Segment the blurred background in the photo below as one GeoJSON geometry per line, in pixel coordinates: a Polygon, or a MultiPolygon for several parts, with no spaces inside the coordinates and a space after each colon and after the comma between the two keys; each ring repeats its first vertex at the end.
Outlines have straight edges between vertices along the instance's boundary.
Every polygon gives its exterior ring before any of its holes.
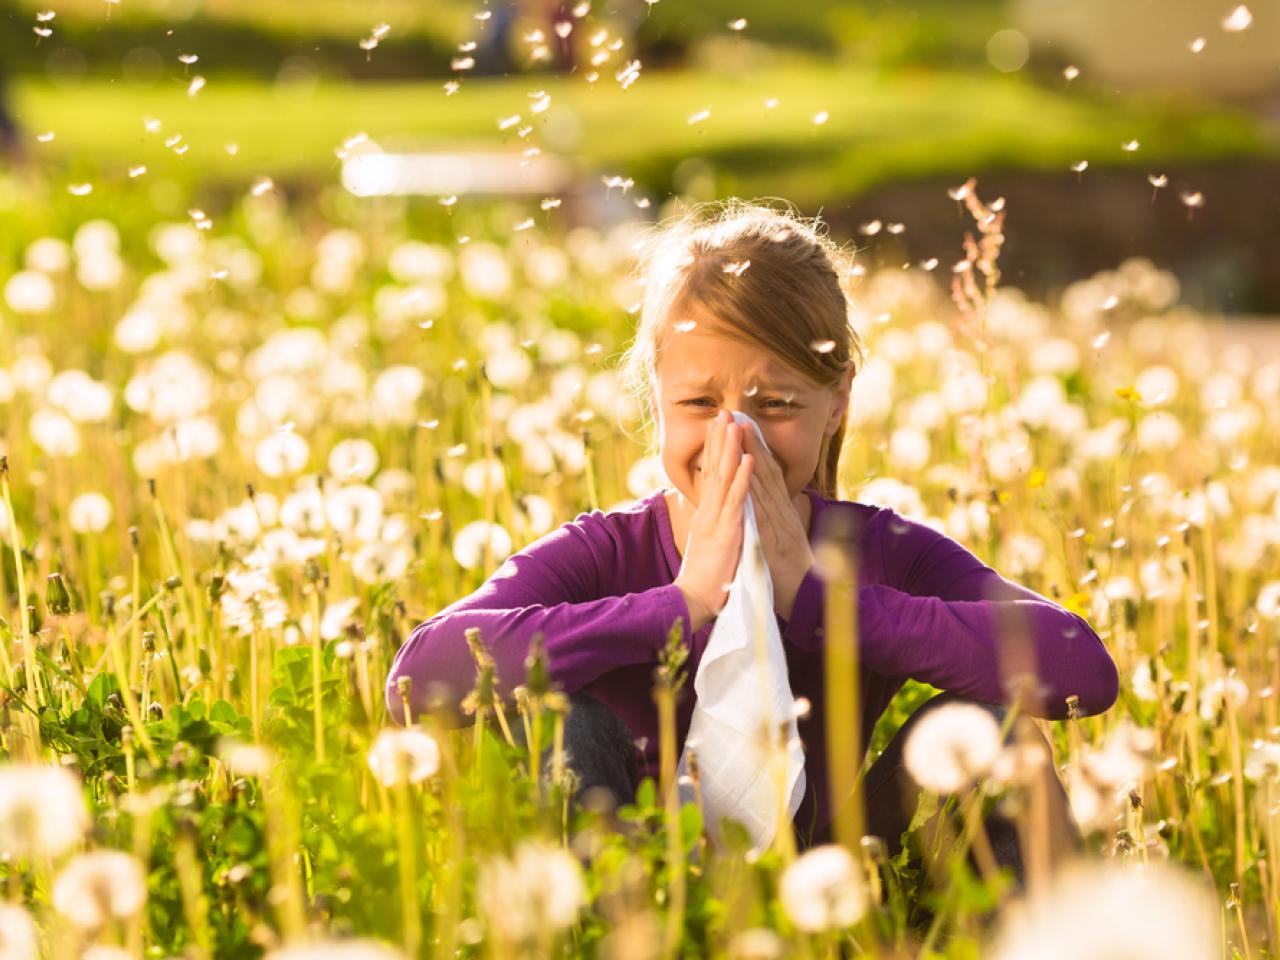
{"type": "MultiPolygon", "coordinates": [[[[781,197],[828,221],[835,236],[856,242],[869,265],[939,261],[942,272],[957,258],[967,217],[948,191],[975,175],[985,198],[1007,198],[1004,281],[1045,299],[1075,280],[1139,255],[1178,276],[1187,305],[1226,314],[1269,315],[1280,305],[1280,0],[1239,4],[1200,0],[818,0],[795,6],[768,0],[587,0],[582,3],[439,0],[0,0],[0,135],[5,157],[0,212],[15,239],[101,216],[126,225],[130,216],[215,218],[251,191],[277,190],[298,209],[347,212],[390,196],[425,218],[457,215],[460,232],[474,197],[474,215],[525,224],[519,203],[556,229],[661,216],[671,198],[781,197]]],[[[0,235],[0,254],[18,260],[21,245],[0,235]]]]}

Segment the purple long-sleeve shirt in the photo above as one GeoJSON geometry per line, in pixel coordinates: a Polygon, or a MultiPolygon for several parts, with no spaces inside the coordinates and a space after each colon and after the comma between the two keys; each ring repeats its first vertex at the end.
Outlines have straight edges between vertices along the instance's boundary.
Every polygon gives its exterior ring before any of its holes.
{"type": "MultiPolygon", "coordinates": [[[[651,695],[653,670],[673,622],[683,620],[684,637],[691,634],[690,612],[679,588],[673,582],[682,566],[661,488],[622,510],[584,513],[511,556],[481,587],[416,627],[399,650],[389,674],[385,697],[394,718],[404,721],[396,678],[411,677],[414,713],[423,711],[432,685],[442,685],[450,703],[458,703],[475,684],[475,667],[463,631],[475,626],[496,661],[499,693],[506,699],[525,678],[524,663],[534,632],[543,631],[551,676],[566,693],[585,689],[626,721],[642,750],[642,775],[658,776],[657,714],[651,695]]],[[[1107,650],[1086,620],[1030,590],[1007,581],[957,542],[888,508],[825,497],[806,486],[813,508],[810,536],[814,544],[837,519],[845,519],[856,547],[858,639],[862,746],[864,751],[875,723],[907,678],[983,701],[1008,702],[999,661],[1001,632],[1015,622],[1034,653],[1044,717],[1065,718],[1067,696],[1075,694],[1084,716],[1102,712],[1113,704],[1118,694],[1118,672],[1107,650]]],[[[823,632],[825,589],[821,575],[810,569],[799,586],[790,621],[778,617],[793,695],[808,697],[812,709],[799,728],[806,755],[807,791],[794,822],[802,829],[822,828],[831,821],[827,774],[823,632]]],[[[686,681],[677,700],[678,749],[683,748],[696,696],[692,683],[715,620],[692,634],[686,681]]]]}

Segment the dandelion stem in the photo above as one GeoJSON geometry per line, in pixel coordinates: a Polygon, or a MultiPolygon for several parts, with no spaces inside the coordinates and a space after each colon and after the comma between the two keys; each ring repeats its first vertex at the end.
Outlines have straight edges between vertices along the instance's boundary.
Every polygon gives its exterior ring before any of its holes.
{"type": "MultiPolygon", "coordinates": [[[[399,842],[399,875],[401,894],[402,926],[403,945],[407,956],[415,960],[421,955],[422,927],[417,895],[417,847],[415,826],[410,807],[411,803],[410,786],[407,775],[403,772],[395,788],[395,793],[398,823],[397,834],[399,842]]],[[[407,764],[407,758],[401,761],[407,764]]]]}
{"type": "Polygon", "coordinates": [[[831,808],[835,811],[833,833],[837,843],[855,854],[866,829],[859,775],[862,764],[862,738],[860,708],[860,682],[858,657],[857,574],[852,551],[852,531],[836,529],[818,547],[818,561],[827,580],[825,598],[825,697],[831,808]]]}
{"type": "Polygon", "coordinates": [[[322,764],[325,760],[325,744],[323,720],[322,675],[322,639],[320,631],[320,594],[317,585],[313,582],[309,598],[311,621],[311,653],[314,747],[316,761],[322,764]]]}
{"type": "MultiPolygon", "coordinates": [[[[34,639],[31,633],[31,624],[25,575],[25,566],[22,555],[20,531],[17,516],[12,504],[7,457],[0,457],[0,489],[7,514],[11,549],[14,561],[15,580],[18,594],[19,614],[27,686],[32,692],[32,703],[38,709],[44,699],[41,687],[40,675],[36,669],[34,650],[34,639]]],[[[39,728],[37,723],[32,728],[36,739],[32,746],[39,751],[39,728]]]]}

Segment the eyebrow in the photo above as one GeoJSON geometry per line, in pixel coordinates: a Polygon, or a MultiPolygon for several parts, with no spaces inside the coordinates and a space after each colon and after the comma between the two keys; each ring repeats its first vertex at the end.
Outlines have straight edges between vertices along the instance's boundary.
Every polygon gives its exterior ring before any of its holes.
{"type": "MultiPolygon", "coordinates": [[[[801,385],[787,381],[760,379],[755,383],[760,389],[769,390],[791,390],[800,391],[801,385]]],[[[717,380],[713,375],[702,379],[687,380],[680,383],[677,389],[693,389],[702,390],[717,386],[717,380]]]]}

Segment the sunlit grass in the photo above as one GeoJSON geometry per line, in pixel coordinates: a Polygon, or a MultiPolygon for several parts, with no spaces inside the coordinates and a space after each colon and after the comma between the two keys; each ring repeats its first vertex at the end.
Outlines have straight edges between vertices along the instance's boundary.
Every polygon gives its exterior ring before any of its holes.
{"type": "Polygon", "coordinates": [[[322,182],[337,178],[336,147],[361,130],[387,149],[443,149],[504,144],[515,152],[528,145],[513,130],[499,134],[497,119],[522,112],[534,128],[532,140],[548,153],[565,153],[587,171],[635,175],[649,189],[670,190],[673,170],[688,157],[703,157],[738,193],[780,193],[802,204],[814,204],[900,177],[977,172],[995,167],[1062,170],[1083,157],[1096,169],[1114,165],[1152,173],[1168,163],[1264,154],[1277,150],[1255,119],[1217,107],[1155,100],[1099,101],[1077,92],[1052,91],[1020,79],[928,71],[891,74],[853,67],[835,68],[797,63],[744,72],[645,73],[625,92],[607,71],[594,86],[578,78],[464,79],[458,94],[446,96],[439,83],[279,86],[213,80],[193,98],[177,78],[147,89],[94,80],[63,88],[28,78],[15,86],[16,113],[31,133],[53,130],[52,142],[31,144],[32,152],[68,169],[67,177],[120,183],[131,166],[146,165],[149,177],[168,177],[194,184],[244,181],[260,174],[322,182]],[[530,91],[550,93],[551,109],[535,117],[528,114],[530,91]],[[180,158],[162,142],[176,133],[189,148],[180,158]],[[710,116],[691,128],[687,119],[704,109],[710,116]],[[143,129],[147,117],[162,121],[156,134],[143,129]],[[1136,154],[1120,150],[1132,138],[1143,144],[1136,154]]]}

